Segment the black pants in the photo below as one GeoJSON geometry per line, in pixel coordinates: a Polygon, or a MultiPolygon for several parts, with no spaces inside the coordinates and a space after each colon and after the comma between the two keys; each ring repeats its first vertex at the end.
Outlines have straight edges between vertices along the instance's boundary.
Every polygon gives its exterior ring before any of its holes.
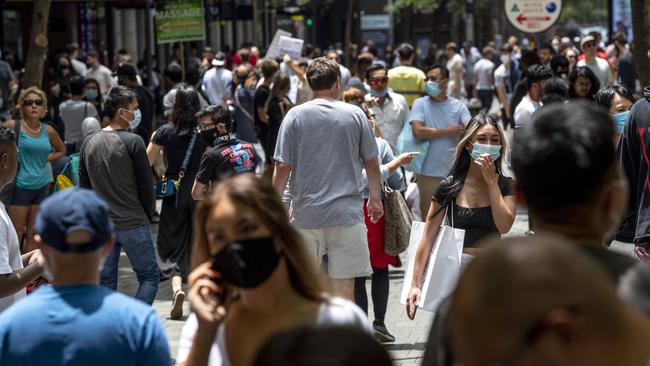
{"type": "MultiPolygon", "coordinates": [[[[385,319],[387,308],[389,289],[389,276],[388,267],[381,269],[373,267],[373,272],[371,278],[371,293],[375,318],[374,322],[383,324],[385,319]]],[[[368,302],[365,282],[366,284],[366,277],[355,278],[355,303],[367,314],[368,312],[368,302]]]]}
{"type": "Polygon", "coordinates": [[[510,125],[510,128],[514,129],[515,127],[514,118],[509,118],[506,116],[505,109],[501,108],[501,113],[503,128],[505,131],[510,125]]]}
{"type": "Polygon", "coordinates": [[[478,94],[482,109],[487,113],[490,109],[491,108],[494,95],[494,91],[492,90],[478,90],[478,94]]]}

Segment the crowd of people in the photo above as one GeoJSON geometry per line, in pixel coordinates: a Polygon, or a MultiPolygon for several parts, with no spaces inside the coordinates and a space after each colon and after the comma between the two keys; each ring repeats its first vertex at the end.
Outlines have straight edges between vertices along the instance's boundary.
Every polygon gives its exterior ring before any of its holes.
{"type": "Polygon", "coordinates": [[[113,71],[101,63],[101,54],[90,50],[83,63],[75,44],[57,58],[58,67],[47,88],[21,88],[19,78],[0,79],[14,94],[0,112],[5,121],[0,128],[0,294],[0,364],[81,364],[170,365],[172,358],[159,318],[151,307],[162,281],[168,280],[172,290],[169,318],[181,321],[186,299],[192,311],[184,324],[175,359],[180,365],[281,365],[318,356],[340,365],[390,365],[390,358],[376,342],[395,342],[386,322],[389,293],[389,266],[401,267],[401,257],[386,253],[386,195],[391,191],[418,191],[409,212],[426,223],[417,247],[404,317],[415,320],[429,258],[444,223],[464,231],[462,273],[455,291],[439,305],[428,342],[424,363],[446,365],[522,364],[523,359],[553,364],[642,365],[650,360],[649,274],[650,251],[647,147],[650,143],[650,88],[638,89],[625,34],[616,34],[606,46],[595,33],[575,43],[558,37],[536,49],[522,47],[515,36],[499,47],[447,44],[443,52],[435,49],[424,58],[407,42],[382,56],[372,42],[349,55],[334,47],[323,52],[307,44],[300,59],[266,57],[250,43],[231,55],[208,48],[185,69],[173,60],[161,74],[136,64],[127,52],[119,52],[113,71]],[[125,251],[139,284],[133,299],[117,293],[120,252],[125,251]],[[519,204],[528,208],[533,238],[498,239],[512,229],[519,204]],[[607,249],[613,239],[634,247],[634,258],[607,249]],[[401,151],[405,131],[423,150],[401,151]],[[374,319],[368,320],[367,276],[370,280],[374,319]],[[343,346],[347,338],[359,343],[358,349],[343,346]]]}

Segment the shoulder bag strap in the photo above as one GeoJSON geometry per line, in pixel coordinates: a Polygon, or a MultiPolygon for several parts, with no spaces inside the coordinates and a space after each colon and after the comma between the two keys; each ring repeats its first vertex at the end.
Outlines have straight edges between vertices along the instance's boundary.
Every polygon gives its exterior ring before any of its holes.
{"type": "Polygon", "coordinates": [[[192,152],[196,141],[197,135],[198,135],[196,131],[194,131],[189,145],[182,163],[181,169],[178,176],[178,180],[180,181],[184,176],[191,158],[192,152]]]}
{"type": "Polygon", "coordinates": [[[254,121],[254,119],[252,115],[244,108],[240,102],[238,93],[236,90],[235,95],[235,100],[236,104],[240,110],[244,113],[246,117],[252,121],[254,121]]]}

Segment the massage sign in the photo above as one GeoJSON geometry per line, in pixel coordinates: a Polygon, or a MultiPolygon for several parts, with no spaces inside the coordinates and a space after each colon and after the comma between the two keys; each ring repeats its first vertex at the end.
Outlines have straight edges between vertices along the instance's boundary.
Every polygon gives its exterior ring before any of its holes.
{"type": "Polygon", "coordinates": [[[516,29],[526,33],[537,33],[545,31],[555,24],[559,17],[562,9],[562,0],[504,0],[504,10],[509,21],[516,29]]]}

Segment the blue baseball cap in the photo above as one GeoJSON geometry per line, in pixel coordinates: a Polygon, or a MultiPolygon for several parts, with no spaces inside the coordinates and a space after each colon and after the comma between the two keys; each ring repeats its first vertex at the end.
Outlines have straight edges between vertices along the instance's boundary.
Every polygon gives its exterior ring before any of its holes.
{"type": "Polygon", "coordinates": [[[114,233],[114,226],[110,217],[110,211],[107,203],[91,190],[80,188],[71,188],[53,194],[42,202],[35,224],[35,230],[41,237],[44,244],[52,247],[61,252],[86,253],[93,251],[105,244],[114,233]],[[77,244],[67,243],[70,234],[81,231],[89,233],[91,238],[89,242],[77,244]]]}

